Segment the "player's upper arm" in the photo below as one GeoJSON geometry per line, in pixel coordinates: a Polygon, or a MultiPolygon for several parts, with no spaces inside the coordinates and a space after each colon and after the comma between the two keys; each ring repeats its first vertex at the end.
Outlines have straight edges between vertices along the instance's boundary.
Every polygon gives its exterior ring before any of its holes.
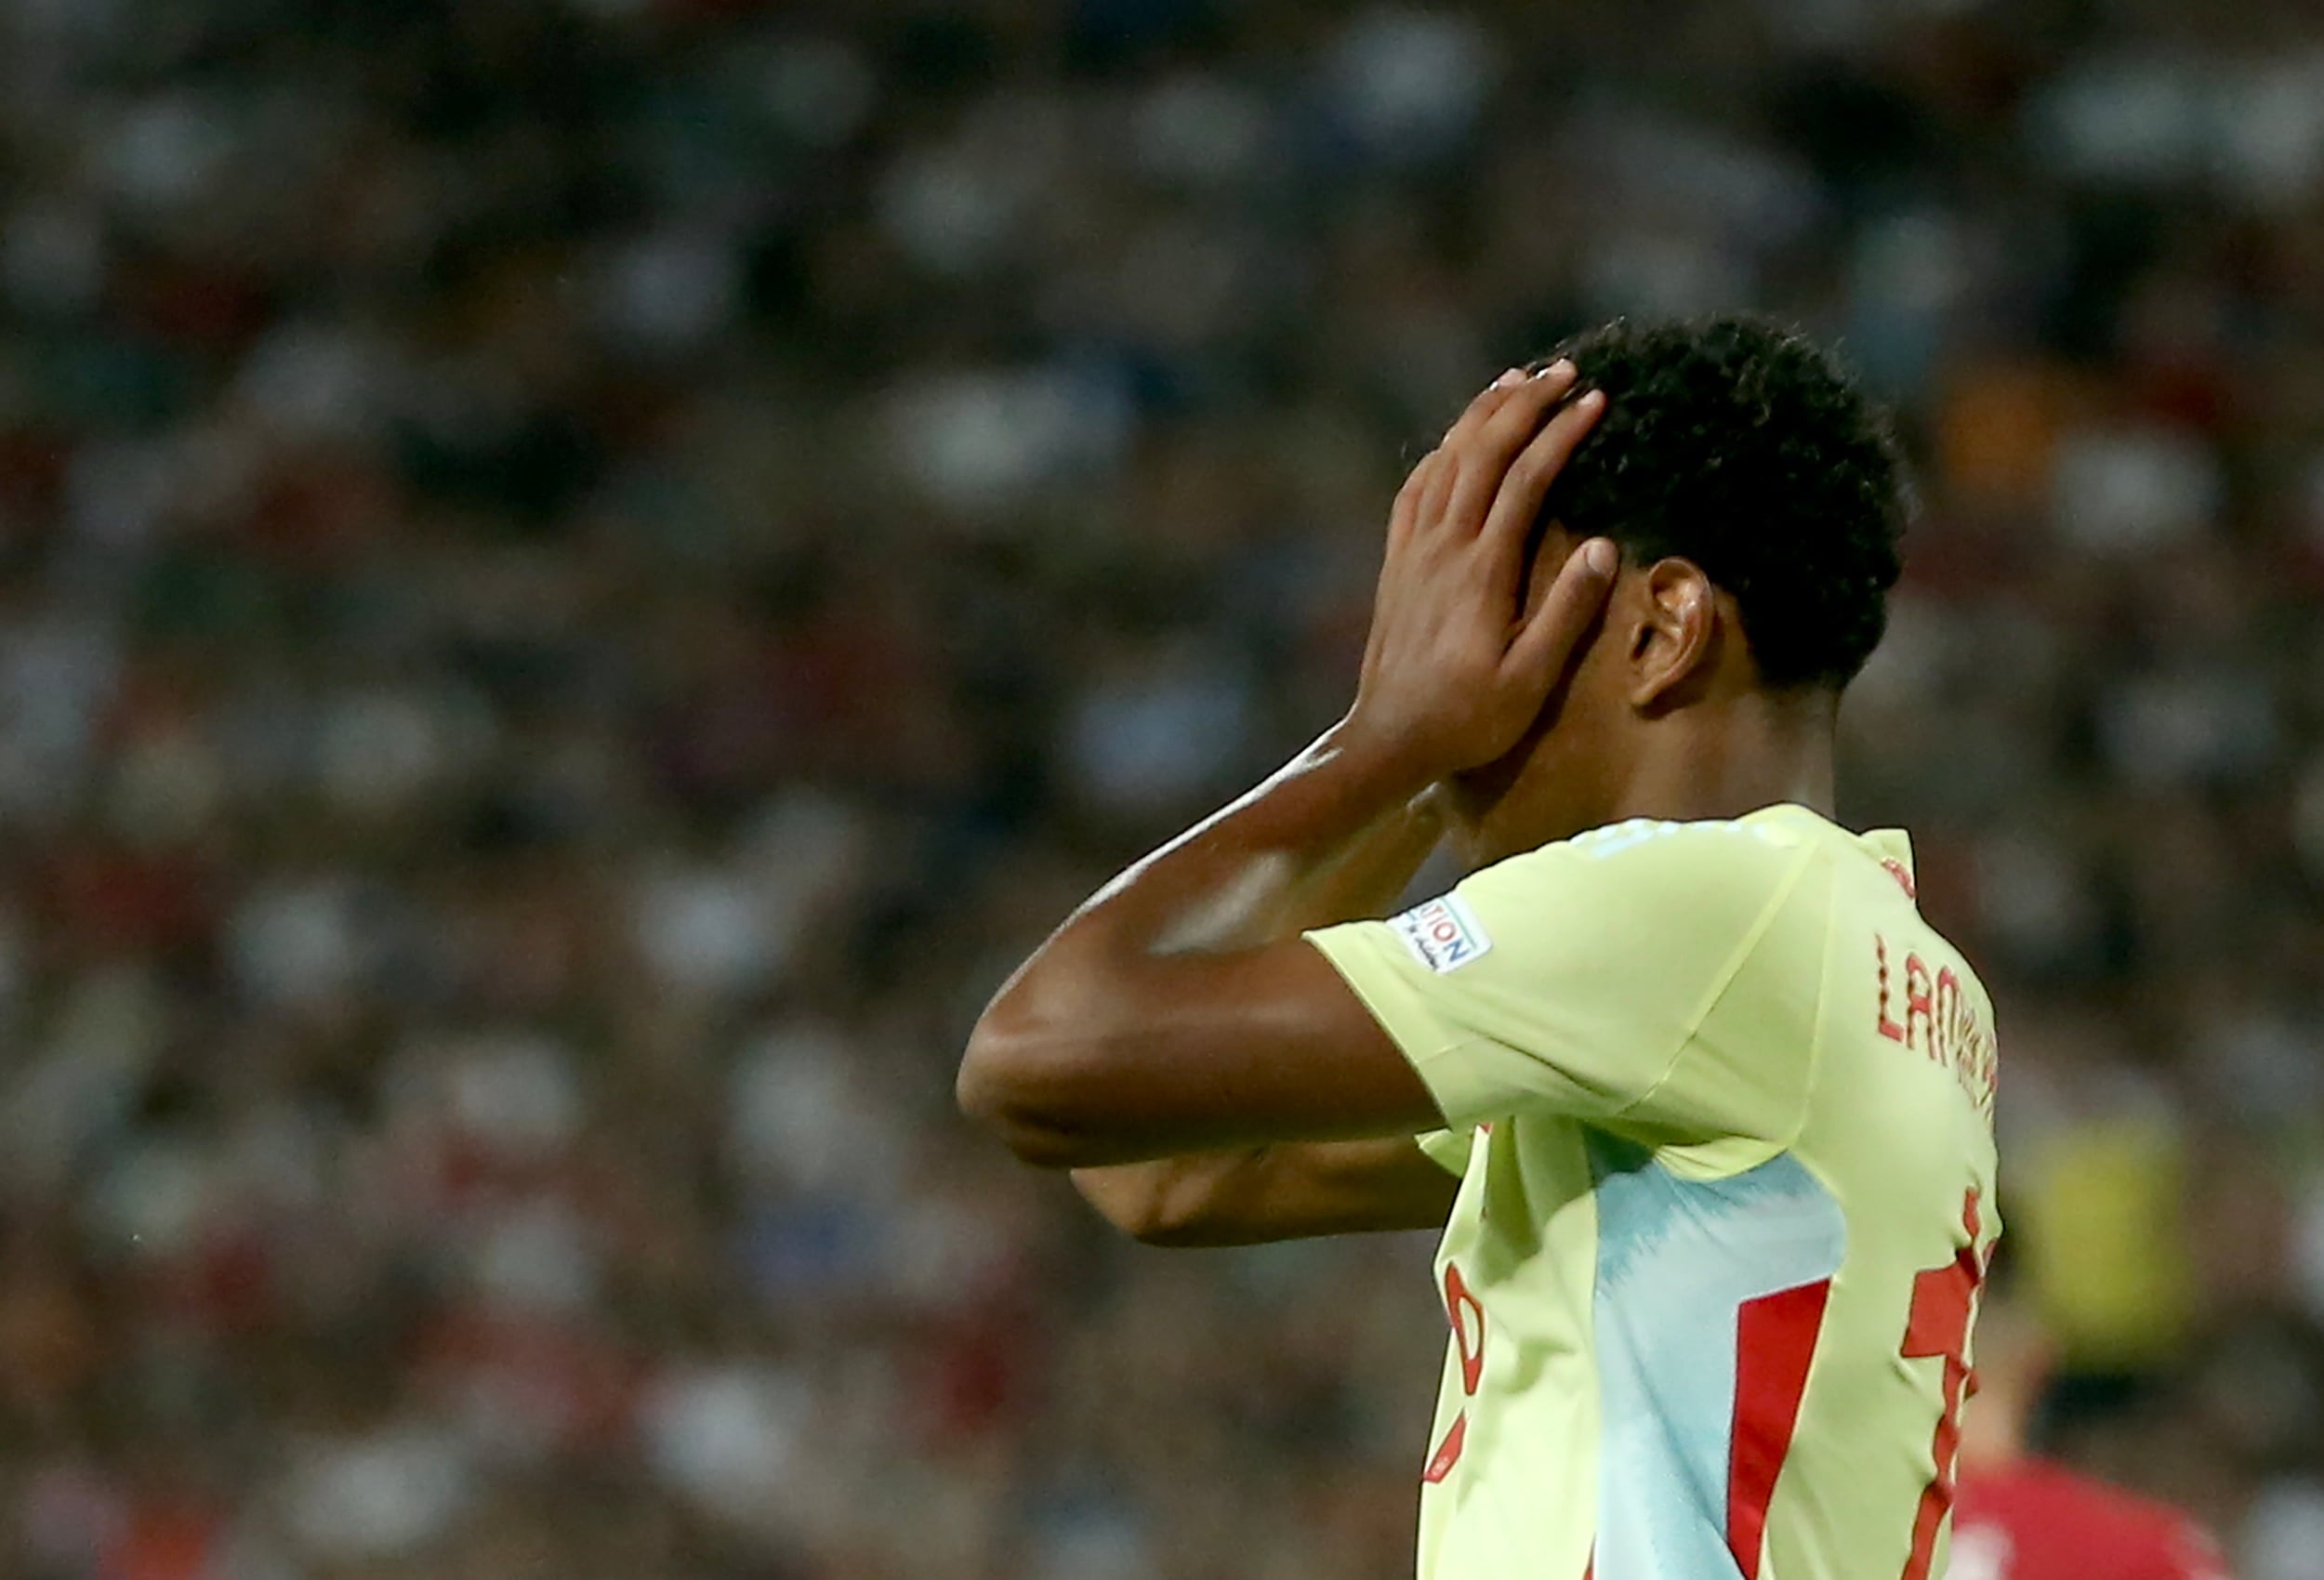
{"type": "Polygon", "coordinates": [[[1079,1168],[1287,1142],[1411,1137],[1445,1124],[1419,1075],[1329,964],[1300,939],[1244,950],[1144,957],[1132,969],[1050,973],[1037,993],[1006,989],[978,1021],[963,1061],[957,1092],[965,1111],[995,1128],[1021,1159],[1039,1165],[1079,1168]]]}
{"type": "Polygon", "coordinates": [[[1534,1109],[1609,1122],[1620,1118],[1681,1137],[1780,1130],[1797,1113],[1812,1031],[1814,983],[1802,994],[1796,1038],[1780,1035],[1747,1046],[1698,1035],[1722,994],[1783,917],[1815,857],[1812,848],[1750,823],[1623,823],[1497,864],[1469,878],[1446,898],[1385,923],[1354,923],[1309,935],[1416,1067],[1449,1124],[1461,1126],[1534,1109]],[[1765,1040],[1797,1048],[1798,1059],[1771,1062],[1764,1055],[1765,1040]]]}
{"type": "MultiPolygon", "coordinates": [[[[1777,1133],[1798,1105],[1761,1047],[1697,1038],[1706,1014],[1778,916],[1814,852],[1755,828],[1732,824],[1624,824],[1503,862],[1463,882],[1450,900],[1386,923],[1358,923],[1242,951],[1154,955],[1089,969],[1050,969],[1006,988],[977,1023],[959,1075],[958,1099],[1029,1163],[1079,1168],[1279,1142],[1407,1136],[1536,1109],[1654,1127],[1671,1139],[1777,1133]]],[[[1786,1055],[1806,1059],[1805,1025],[1786,1055]]]]}

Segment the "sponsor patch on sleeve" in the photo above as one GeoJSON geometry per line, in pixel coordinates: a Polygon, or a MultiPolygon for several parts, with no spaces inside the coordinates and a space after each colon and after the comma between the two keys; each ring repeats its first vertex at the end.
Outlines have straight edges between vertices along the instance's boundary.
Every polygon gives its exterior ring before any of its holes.
{"type": "Polygon", "coordinates": [[[1446,894],[1391,919],[1389,924],[1418,960],[1438,974],[1451,973],[1489,953],[1493,941],[1469,905],[1457,895],[1446,894]]]}

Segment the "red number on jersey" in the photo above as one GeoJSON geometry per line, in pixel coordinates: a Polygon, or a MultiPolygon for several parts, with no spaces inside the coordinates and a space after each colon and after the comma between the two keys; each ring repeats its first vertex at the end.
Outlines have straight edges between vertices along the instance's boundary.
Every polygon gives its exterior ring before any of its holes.
{"type": "MultiPolygon", "coordinates": [[[[1459,1358],[1464,1396],[1474,1397],[1481,1379],[1486,1320],[1480,1300],[1470,1291],[1457,1266],[1447,1261],[1444,1276],[1444,1291],[1446,1311],[1459,1358]]],[[[1465,1410],[1459,1415],[1433,1454],[1422,1479],[1432,1484],[1444,1481],[1459,1459],[1465,1444],[1465,1410]]]]}
{"type": "Polygon", "coordinates": [[[1730,1431],[1727,1540],[1742,1580],[1758,1580],[1766,1519],[1777,1478],[1788,1455],[1829,1294],[1829,1278],[1744,1301],[1737,1310],[1736,1389],[1730,1431]]]}
{"type": "Polygon", "coordinates": [[[1464,1395],[1474,1396],[1481,1378],[1486,1323],[1483,1307],[1468,1287],[1457,1265],[1448,1261],[1444,1274],[1444,1289],[1447,1314],[1460,1359],[1464,1395]],[[1470,1324],[1464,1322],[1463,1308],[1473,1316],[1474,1338],[1472,1342],[1470,1324]]]}
{"type": "Polygon", "coordinates": [[[1969,1241],[1948,1265],[1917,1273],[1901,1353],[1906,1359],[1943,1358],[1943,1405],[1932,1445],[1936,1472],[1920,1498],[1909,1555],[1900,1580],[1929,1580],[1937,1533],[1953,1502],[1961,1405],[1971,1376],[1966,1356],[1973,1310],[1984,1271],[1974,1245],[1981,1230],[1978,1191],[1973,1187],[1965,1194],[1962,1220],[1969,1241]]]}

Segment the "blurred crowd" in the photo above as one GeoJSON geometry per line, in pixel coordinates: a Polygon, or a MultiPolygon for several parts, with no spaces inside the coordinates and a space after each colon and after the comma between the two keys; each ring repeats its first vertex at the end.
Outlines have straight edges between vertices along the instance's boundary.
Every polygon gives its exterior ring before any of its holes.
{"type": "Polygon", "coordinates": [[[1765,307],[1829,338],[1900,414],[1925,494],[1890,639],[1849,705],[1842,815],[1916,831],[1925,908],[1987,971],[2001,1012],[2006,1216],[2067,1362],[2045,1428],[2055,1450],[2193,1508],[2257,1580],[2324,1573],[2324,34],[2287,6],[2049,0],[1692,0],[1663,6],[1326,7],[1258,0],[20,0],[0,9],[0,1573],[33,1580],[1391,1580],[1404,1574],[1442,1329],[1417,1236],[1199,1255],[1115,1244],[1058,1179],[1026,1174],[954,1118],[949,1076],[966,1024],[1014,957],[1114,866],[1282,760],[1347,698],[1384,513],[1402,467],[1491,374],[1604,317],[1765,307]]]}

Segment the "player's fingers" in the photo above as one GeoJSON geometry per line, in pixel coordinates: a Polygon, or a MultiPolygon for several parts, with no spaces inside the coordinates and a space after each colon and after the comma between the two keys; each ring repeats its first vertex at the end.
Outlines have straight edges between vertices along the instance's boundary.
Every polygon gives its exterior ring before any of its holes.
{"type": "Polygon", "coordinates": [[[1578,375],[1572,363],[1562,359],[1525,381],[1457,445],[1449,438],[1446,449],[1454,457],[1458,471],[1444,508],[1444,520],[1459,530],[1472,534],[1482,528],[1512,466],[1542,431],[1545,415],[1569,392],[1578,375]]]}
{"type": "Polygon", "coordinates": [[[1454,483],[1457,463],[1446,448],[1441,446],[1429,457],[1428,473],[1418,493],[1413,516],[1406,533],[1407,537],[1423,535],[1439,521],[1454,483]]]}
{"type": "Polygon", "coordinates": [[[1449,449],[1465,441],[1493,416],[1515,392],[1523,389],[1529,381],[1529,375],[1523,368],[1511,368],[1499,375],[1474,397],[1447,430],[1439,449],[1449,449]]]}
{"type": "Polygon", "coordinates": [[[1477,433],[1512,396],[1525,388],[1529,377],[1524,369],[1512,368],[1500,374],[1469,403],[1446,432],[1432,457],[1436,463],[1417,499],[1413,525],[1417,530],[1441,525],[1458,480],[1462,459],[1477,433]]]}
{"type": "Polygon", "coordinates": [[[1478,442],[1512,456],[1538,430],[1542,415],[1568,396],[1579,376],[1572,361],[1562,358],[1533,373],[1486,418],[1478,430],[1478,442]]]}
{"type": "Polygon", "coordinates": [[[1393,503],[1390,522],[1390,541],[1392,545],[1409,534],[1419,514],[1433,478],[1442,466],[1442,452],[1433,450],[1417,464],[1408,474],[1393,503]]]}
{"type": "Polygon", "coordinates": [[[1502,666],[1505,678],[1544,691],[1556,682],[1605,603],[1619,570],[1619,549],[1608,539],[1597,538],[1587,541],[1567,557],[1539,604],[1525,619],[1508,651],[1502,666]]]}
{"type": "Polygon", "coordinates": [[[1524,554],[1544,498],[1552,482],[1605,409],[1606,398],[1601,390],[1590,390],[1571,402],[1527,442],[1504,470],[1485,523],[1482,539],[1491,557],[1491,573],[1503,578],[1522,573],[1524,554]]]}

